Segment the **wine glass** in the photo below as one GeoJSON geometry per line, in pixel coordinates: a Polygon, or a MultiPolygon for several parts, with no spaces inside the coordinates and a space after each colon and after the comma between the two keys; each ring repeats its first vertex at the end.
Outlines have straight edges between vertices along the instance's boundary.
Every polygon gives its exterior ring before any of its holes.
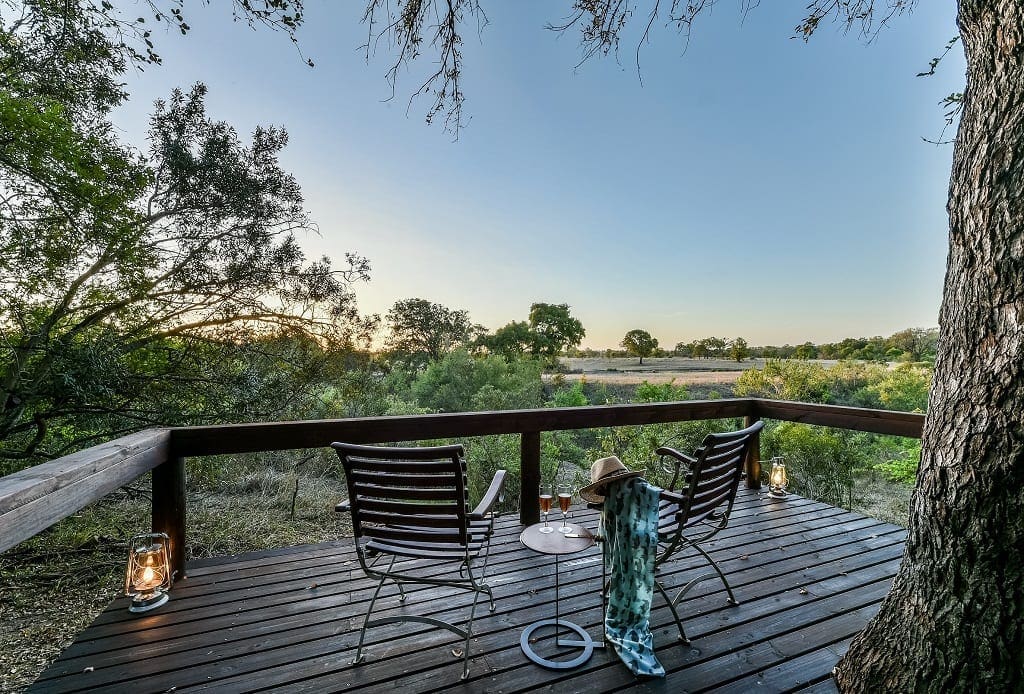
{"type": "Polygon", "coordinates": [[[539,530],[540,533],[547,534],[555,530],[548,525],[548,515],[550,511],[553,497],[551,484],[541,484],[539,490],[539,498],[540,508],[544,521],[544,525],[539,530]]]}
{"type": "Polygon", "coordinates": [[[558,499],[559,505],[562,515],[562,525],[558,528],[559,532],[566,534],[571,532],[572,528],[566,524],[566,516],[571,502],[573,490],[571,485],[566,483],[558,484],[558,499]]]}

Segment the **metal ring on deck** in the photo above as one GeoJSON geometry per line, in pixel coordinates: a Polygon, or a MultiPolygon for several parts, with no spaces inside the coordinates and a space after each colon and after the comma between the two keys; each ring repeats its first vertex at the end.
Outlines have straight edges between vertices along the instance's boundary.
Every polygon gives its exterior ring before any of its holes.
{"type": "Polygon", "coordinates": [[[520,644],[525,655],[533,662],[547,668],[560,670],[573,668],[583,664],[593,655],[595,642],[583,628],[573,623],[562,620],[548,619],[535,622],[527,627],[521,635],[520,644]],[[566,641],[560,639],[556,634],[555,645],[558,646],[576,648],[582,648],[583,652],[571,660],[561,661],[549,660],[538,655],[533,649],[529,640],[534,631],[549,624],[570,629],[580,636],[580,640],[566,641]]]}

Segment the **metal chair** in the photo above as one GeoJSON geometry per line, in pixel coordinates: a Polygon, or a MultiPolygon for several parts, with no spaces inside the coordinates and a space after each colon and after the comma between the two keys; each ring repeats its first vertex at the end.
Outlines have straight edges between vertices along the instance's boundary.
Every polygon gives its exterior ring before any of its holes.
{"type": "Polygon", "coordinates": [[[468,675],[472,625],[479,596],[487,594],[492,612],[495,608],[491,588],[484,583],[490,539],[493,531],[491,508],[501,493],[506,471],[497,471],[484,497],[474,510],[469,511],[464,448],[460,445],[413,448],[364,446],[336,442],[331,445],[341,458],[350,498],[335,510],[351,512],[358,560],[365,574],[378,581],[365,615],[353,664],[361,663],[366,628],[400,622],[418,622],[449,630],[465,639],[463,679],[468,675]],[[403,602],[406,596],[403,584],[412,583],[467,589],[475,593],[466,628],[426,616],[404,615],[371,620],[370,616],[383,585],[388,579],[396,584],[403,602]],[[437,562],[458,562],[458,579],[416,574],[428,568],[432,573],[437,562]],[[431,560],[428,566],[395,567],[397,558],[431,560]],[[482,556],[478,577],[474,562],[482,556]]]}
{"type": "Polygon", "coordinates": [[[686,593],[697,583],[717,575],[725,586],[730,604],[739,605],[724,574],[714,560],[700,545],[727,527],[745,462],[752,445],[764,424],[759,421],[751,426],[735,432],[709,434],[692,457],[668,447],[660,447],[655,452],[675,465],[675,472],[668,489],[661,491],[659,508],[659,550],[655,562],[655,572],[664,563],[683,551],[693,548],[708,561],[714,572],[698,576],[685,585],[674,598],[670,598],[660,580],[655,580],[655,586],[666,600],[678,627],[681,641],[689,645],[676,607],[686,593]]]}

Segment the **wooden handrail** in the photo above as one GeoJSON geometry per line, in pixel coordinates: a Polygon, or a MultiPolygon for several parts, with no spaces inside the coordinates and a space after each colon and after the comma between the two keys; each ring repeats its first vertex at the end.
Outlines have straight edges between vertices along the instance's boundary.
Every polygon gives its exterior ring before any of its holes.
{"type": "MultiPolygon", "coordinates": [[[[225,425],[145,430],[0,478],[0,551],[4,551],[153,469],[153,530],[169,534],[175,569],[183,576],[185,517],[184,458],[195,456],[323,447],[336,440],[354,443],[377,443],[502,434],[521,435],[521,490],[535,489],[540,477],[540,432],[742,417],[749,423],[761,417],[916,438],[920,438],[925,415],[920,414],[749,398],[715,400],[384,417],[225,425]]],[[[528,524],[537,520],[537,504],[522,504],[521,521],[528,524]]],[[[748,472],[753,473],[759,450],[748,461],[748,472]]],[[[748,474],[748,484],[754,486],[760,481],[748,474]]]]}
{"type": "Polygon", "coordinates": [[[169,429],[150,429],[113,440],[0,478],[0,552],[5,550],[31,537],[107,494],[129,483],[168,460],[171,436],[169,429]]]}
{"type": "Polygon", "coordinates": [[[771,419],[826,426],[830,427],[915,438],[921,438],[925,415],[917,413],[785,401],[758,399],[750,399],[753,414],[763,419],[771,419]]]}
{"type": "Polygon", "coordinates": [[[336,440],[354,443],[374,443],[505,434],[520,434],[524,432],[583,429],[737,417],[743,417],[750,411],[752,399],[721,399],[715,400],[496,411],[263,423],[239,424],[176,428],[171,430],[173,455],[184,457],[323,447],[336,440]]]}

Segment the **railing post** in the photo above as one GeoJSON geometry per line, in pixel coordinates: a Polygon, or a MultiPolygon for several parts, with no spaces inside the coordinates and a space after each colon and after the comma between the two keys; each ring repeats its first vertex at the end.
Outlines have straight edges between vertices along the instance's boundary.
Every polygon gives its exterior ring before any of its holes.
{"type": "Polygon", "coordinates": [[[152,531],[166,533],[169,538],[170,559],[173,580],[179,580],[185,577],[185,457],[174,457],[167,460],[153,469],[152,476],[152,531]]]}
{"type": "Polygon", "coordinates": [[[540,482],[540,431],[535,431],[521,432],[520,494],[520,520],[523,525],[531,525],[539,522],[539,505],[537,501],[537,495],[540,482]]]}
{"type": "MultiPolygon", "coordinates": [[[[746,480],[746,486],[751,489],[761,489],[760,432],[754,434],[745,464],[746,480]]],[[[744,419],[744,427],[751,426],[761,419],[756,415],[747,415],[744,419]]]]}

